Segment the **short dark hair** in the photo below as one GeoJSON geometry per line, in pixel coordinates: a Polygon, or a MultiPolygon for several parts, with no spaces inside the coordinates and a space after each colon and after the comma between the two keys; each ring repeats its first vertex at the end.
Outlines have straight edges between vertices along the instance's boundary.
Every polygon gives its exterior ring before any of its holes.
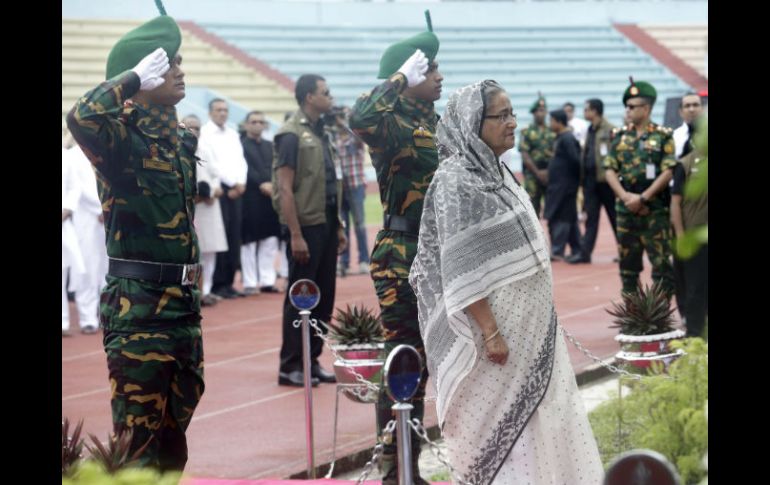
{"type": "Polygon", "coordinates": [[[573,109],[574,111],[575,107],[574,104],[570,102],[567,102],[563,104],[563,108],[569,107],[573,109]]]}
{"type": "Polygon", "coordinates": [[[226,103],[226,101],[224,99],[220,98],[213,98],[209,103],[209,112],[211,111],[214,104],[218,102],[222,102],[226,103]]]}
{"type": "Polygon", "coordinates": [[[186,119],[190,118],[193,119],[200,121],[200,119],[196,114],[192,113],[187,115],[182,118],[183,120],[186,119]]]}
{"type": "Polygon", "coordinates": [[[556,109],[558,110],[551,111],[549,114],[552,118],[561,123],[562,125],[567,126],[568,124],[568,120],[566,112],[562,109],[556,109]]]}
{"type": "Polygon", "coordinates": [[[253,110],[249,112],[248,113],[244,119],[244,121],[248,121],[249,118],[253,115],[260,115],[264,116],[264,113],[260,111],[256,110],[253,110]]]}
{"type": "Polygon", "coordinates": [[[314,74],[303,74],[298,79],[295,86],[295,98],[297,101],[298,105],[302,106],[308,94],[313,94],[317,90],[317,81],[326,81],[322,76],[314,74]]]}
{"type": "Polygon", "coordinates": [[[702,104],[702,99],[698,93],[692,91],[688,91],[683,95],[682,96],[679,101],[679,109],[683,108],[683,100],[685,97],[692,96],[698,96],[702,104]]]}
{"type": "Polygon", "coordinates": [[[602,116],[603,114],[603,102],[599,99],[595,98],[591,98],[586,101],[586,102],[591,110],[596,111],[598,115],[602,116]]]}

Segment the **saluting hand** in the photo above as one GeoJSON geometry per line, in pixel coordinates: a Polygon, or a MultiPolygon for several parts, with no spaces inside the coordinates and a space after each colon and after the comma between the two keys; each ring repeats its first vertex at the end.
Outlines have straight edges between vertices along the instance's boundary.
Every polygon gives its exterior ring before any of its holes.
{"type": "Polygon", "coordinates": [[[139,76],[141,83],[140,90],[147,91],[153,90],[163,84],[165,80],[163,77],[170,68],[169,60],[164,48],[160,47],[142,59],[132,70],[139,76]]]}
{"type": "Polygon", "coordinates": [[[414,54],[411,55],[397,71],[401,73],[406,77],[408,87],[413,87],[425,81],[428,68],[428,60],[423,52],[419,49],[417,49],[414,54]]]}

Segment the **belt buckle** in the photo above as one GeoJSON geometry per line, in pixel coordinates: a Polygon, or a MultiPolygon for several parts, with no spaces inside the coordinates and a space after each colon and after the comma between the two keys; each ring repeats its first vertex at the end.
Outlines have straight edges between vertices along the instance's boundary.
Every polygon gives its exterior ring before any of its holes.
{"type": "Polygon", "coordinates": [[[181,286],[189,286],[194,285],[197,281],[199,273],[200,264],[184,264],[183,268],[181,286]]]}

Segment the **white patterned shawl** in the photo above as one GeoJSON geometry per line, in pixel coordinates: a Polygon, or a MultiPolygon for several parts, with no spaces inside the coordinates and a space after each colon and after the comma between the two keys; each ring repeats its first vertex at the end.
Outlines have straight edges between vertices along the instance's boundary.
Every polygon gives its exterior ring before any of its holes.
{"type": "Polygon", "coordinates": [[[474,325],[464,311],[467,306],[488,296],[494,290],[531,275],[548,264],[548,253],[545,242],[535,229],[533,218],[526,213],[529,200],[520,200],[503,182],[500,162],[479,135],[484,112],[482,87],[499,85],[493,81],[483,81],[461,88],[450,96],[445,112],[437,128],[437,141],[440,163],[426,195],[419,234],[418,250],[408,279],[417,297],[421,335],[425,346],[428,369],[437,391],[437,413],[442,427],[448,405],[459,384],[472,368],[477,358],[470,325],[474,325]]]}

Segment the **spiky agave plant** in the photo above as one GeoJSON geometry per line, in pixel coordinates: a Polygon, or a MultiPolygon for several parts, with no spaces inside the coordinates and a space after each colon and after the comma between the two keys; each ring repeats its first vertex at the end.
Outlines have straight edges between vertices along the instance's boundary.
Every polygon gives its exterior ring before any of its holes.
{"type": "Polygon", "coordinates": [[[346,310],[342,310],[338,308],[334,319],[338,324],[329,323],[329,337],[335,340],[342,345],[366,344],[371,343],[378,343],[384,341],[384,331],[379,316],[375,315],[370,309],[364,306],[355,306],[351,309],[350,305],[346,305],[346,310]]]}
{"type": "Polygon", "coordinates": [[[624,293],[620,304],[613,302],[612,310],[605,310],[614,317],[613,324],[610,328],[620,328],[620,332],[625,335],[650,335],[669,332],[673,330],[674,321],[672,317],[674,310],[670,305],[669,297],[658,282],[650,286],[639,286],[635,292],[629,293],[624,293]]]}
{"type": "Polygon", "coordinates": [[[152,437],[141,447],[134,453],[129,456],[133,435],[133,429],[127,429],[117,434],[110,434],[106,447],[94,434],[88,434],[94,445],[92,448],[87,442],[85,446],[91,454],[91,458],[101,465],[108,473],[112,474],[126,467],[131,465],[140,457],[151,441],[152,437]]]}
{"type": "Polygon", "coordinates": [[[62,476],[68,476],[78,461],[82,458],[82,452],[84,441],[80,436],[83,425],[83,420],[81,419],[76,426],[72,435],[69,435],[69,429],[70,425],[69,420],[66,416],[62,422],[62,476]]]}

